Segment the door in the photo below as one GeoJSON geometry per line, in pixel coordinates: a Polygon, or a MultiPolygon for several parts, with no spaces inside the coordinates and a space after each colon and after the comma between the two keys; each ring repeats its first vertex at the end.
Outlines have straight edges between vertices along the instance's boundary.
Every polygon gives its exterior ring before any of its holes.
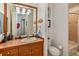
{"type": "Polygon", "coordinates": [[[69,40],[71,40],[77,42],[77,29],[78,19],[78,15],[76,14],[69,14],[69,40]]]}
{"type": "Polygon", "coordinates": [[[18,18],[17,21],[17,35],[25,35],[25,24],[26,26],[25,22],[26,18],[25,20],[26,16],[25,14],[18,14],[17,17],[18,18]]]}
{"type": "Polygon", "coordinates": [[[21,19],[21,35],[25,35],[25,19],[21,19]]]}

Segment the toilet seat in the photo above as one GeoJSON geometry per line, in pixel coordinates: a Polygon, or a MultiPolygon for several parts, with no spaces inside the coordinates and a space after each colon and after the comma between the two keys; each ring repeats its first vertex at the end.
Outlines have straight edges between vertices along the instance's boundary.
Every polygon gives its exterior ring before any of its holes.
{"type": "Polygon", "coordinates": [[[53,46],[49,46],[49,53],[53,56],[59,56],[60,54],[60,50],[57,48],[53,46]]]}

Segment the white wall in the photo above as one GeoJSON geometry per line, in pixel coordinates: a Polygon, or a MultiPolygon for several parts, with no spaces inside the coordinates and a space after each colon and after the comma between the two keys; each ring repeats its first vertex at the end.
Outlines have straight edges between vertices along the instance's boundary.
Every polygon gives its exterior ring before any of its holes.
{"type": "Polygon", "coordinates": [[[4,13],[4,4],[2,3],[0,3],[0,12],[4,13]]]}
{"type": "Polygon", "coordinates": [[[52,11],[53,22],[51,23],[53,23],[52,27],[53,25],[52,32],[53,30],[52,39],[52,45],[56,46],[57,48],[60,44],[63,48],[63,55],[68,55],[68,5],[66,4],[60,4],[56,3],[58,4],[53,4],[51,5],[53,9],[52,8],[53,13],[52,11]]]}
{"type": "Polygon", "coordinates": [[[44,55],[47,55],[47,45],[48,45],[47,41],[48,43],[47,38],[47,26],[48,14],[48,4],[42,3],[40,3],[38,7],[39,7],[38,12],[38,19],[42,18],[43,19],[43,23],[41,24],[42,26],[41,30],[42,34],[42,36],[44,39],[44,55]]]}

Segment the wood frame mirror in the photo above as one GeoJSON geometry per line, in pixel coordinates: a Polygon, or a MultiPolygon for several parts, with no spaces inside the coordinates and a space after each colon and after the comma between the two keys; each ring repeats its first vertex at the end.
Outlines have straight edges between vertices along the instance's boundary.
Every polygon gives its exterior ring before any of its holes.
{"type": "Polygon", "coordinates": [[[7,25],[6,27],[7,21],[6,22],[7,14],[7,5],[8,4],[4,3],[4,15],[3,26],[3,31],[6,35],[7,29],[7,25]]]}
{"type": "MultiPolygon", "coordinates": [[[[12,25],[13,22],[11,21],[13,20],[12,17],[12,5],[19,5],[20,6],[32,8],[36,10],[36,34],[38,30],[37,21],[37,7],[31,6],[26,4],[16,3],[11,3],[10,6],[10,26],[11,24],[10,28],[10,32],[11,34],[13,30],[12,27],[13,23],[12,25]]],[[[6,27],[7,27],[7,26],[6,25],[6,27]]],[[[7,30],[6,29],[6,31],[7,31],[7,30]]]]}

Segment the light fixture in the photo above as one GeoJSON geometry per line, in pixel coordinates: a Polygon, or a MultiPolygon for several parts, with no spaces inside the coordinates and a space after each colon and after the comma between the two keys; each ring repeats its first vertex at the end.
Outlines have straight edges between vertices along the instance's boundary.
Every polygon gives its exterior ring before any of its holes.
{"type": "Polygon", "coordinates": [[[24,8],[22,8],[22,14],[25,14],[26,9],[24,8]]]}
{"type": "Polygon", "coordinates": [[[28,16],[31,12],[30,8],[28,11],[27,9],[27,14],[28,16]]]}
{"type": "Polygon", "coordinates": [[[20,6],[20,12],[21,14],[23,10],[20,6]]]}
{"type": "Polygon", "coordinates": [[[16,13],[20,13],[20,8],[18,7],[16,7],[16,13]]]}

